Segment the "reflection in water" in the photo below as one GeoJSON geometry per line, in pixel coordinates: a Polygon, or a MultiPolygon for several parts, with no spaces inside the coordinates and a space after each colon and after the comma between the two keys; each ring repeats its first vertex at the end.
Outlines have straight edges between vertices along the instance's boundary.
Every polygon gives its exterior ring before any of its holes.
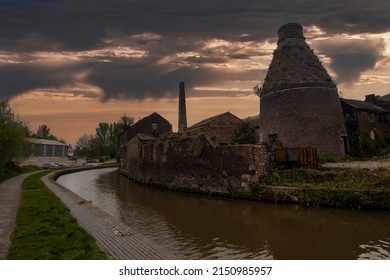
{"type": "Polygon", "coordinates": [[[98,172],[94,170],[66,175],[57,179],[60,183],[107,212],[121,219],[133,229],[169,251],[179,259],[390,259],[390,212],[358,211],[339,209],[311,208],[294,205],[280,205],[181,193],[177,193],[133,183],[115,172],[105,169],[98,172]]]}
{"type": "Polygon", "coordinates": [[[358,257],[358,259],[378,259],[376,260],[383,259],[390,259],[390,238],[385,239],[387,240],[379,240],[376,242],[371,241],[364,245],[360,245],[359,247],[363,249],[365,253],[361,253],[358,257]]]}

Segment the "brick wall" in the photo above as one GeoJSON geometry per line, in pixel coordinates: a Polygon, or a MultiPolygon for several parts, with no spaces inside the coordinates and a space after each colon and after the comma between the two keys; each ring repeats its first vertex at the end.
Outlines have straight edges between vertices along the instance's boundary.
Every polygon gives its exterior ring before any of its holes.
{"type": "Polygon", "coordinates": [[[138,138],[129,142],[128,151],[128,164],[126,172],[136,179],[146,183],[158,184],[163,186],[183,189],[188,191],[221,194],[248,194],[249,190],[249,183],[258,179],[260,175],[264,174],[268,171],[270,163],[270,156],[265,146],[255,145],[229,145],[213,147],[205,137],[188,137],[178,140],[145,141],[138,138]]]}
{"type": "Polygon", "coordinates": [[[226,113],[220,117],[213,120],[203,125],[192,128],[187,129],[186,132],[187,135],[195,136],[203,133],[207,134],[210,138],[214,140],[216,144],[221,144],[225,145],[234,143],[235,138],[241,134],[244,130],[245,124],[242,120],[230,113],[226,113]]]}
{"type": "Polygon", "coordinates": [[[119,135],[119,146],[120,164],[121,168],[125,168],[128,163],[128,157],[126,157],[127,151],[127,146],[128,142],[134,138],[137,134],[141,133],[147,135],[155,136],[159,136],[173,132],[172,131],[172,126],[167,120],[157,113],[152,113],[152,114],[142,119],[133,125],[125,131],[119,135]]]}
{"type": "Polygon", "coordinates": [[[336,90],[329,88],[295,88],[287,90],[276,92],[262,97],[260,103],[260,141],[268,142],[268,138],[270,134],[277,134],[277,138],[285,148],[302,147],[312,147],[317,148],[319,154],[323,156],[337,156],[343,154],[343,141],[342,136],[347,134],[344,118],[339,98],[336,90]]]}

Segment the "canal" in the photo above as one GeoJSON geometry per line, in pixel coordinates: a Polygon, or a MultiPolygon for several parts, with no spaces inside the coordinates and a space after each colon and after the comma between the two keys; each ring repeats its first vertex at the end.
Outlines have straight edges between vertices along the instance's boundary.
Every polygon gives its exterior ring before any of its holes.
{"type": "Polygon", "coordinates": [[[178,259],[319,259],[390,259],[390,212],[372,211],[360,211],[345,209],[315,208],[286,204],[263,203],[245,200],[222,198],[175,192],[135,183],[120,175],[112,168],[106,168],[79,172],[61,176],[56,180],[62,185],[112,215],[122,220],[134,230],[168,251],[178,259]]]}

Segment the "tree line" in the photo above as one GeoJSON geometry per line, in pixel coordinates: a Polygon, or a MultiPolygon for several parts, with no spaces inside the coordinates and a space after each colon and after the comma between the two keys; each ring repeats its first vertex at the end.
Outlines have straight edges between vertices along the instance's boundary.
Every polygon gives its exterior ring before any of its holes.
{"type": "Polygon", "coordinates": [[[14,158],[23,156],[29,153],[28,144],[28,138],[30,134],[30,130],[26,124],[17,118],[8,104],[8,100],[0,99],[0,175],[3,173],[5,166],[11,164],[14,158]]]}
{"type": "MultiPolygon", "coordinates": [[[[19,158],[27,157],[31,155],[31,146],[29,138],[33,138],[55,140],[66,143],[63,139],[59,139],[53,135],[49,127],[44,124],[39,126],[36,132],[32,132],[27,124],[19,119],[12,110],[7,99],[0,99],[0,176],[8,165],[14,167],[14,162],[19,158]]],[[[79,138],[76,144],[75,155],[90,157],[94,157],[117,158],[119,153],[119,147],[118,138],[120,134],[134,123],[134,118],[123,114],[117,122],[110,123],[104,122],[100,122],[95,130],[95,134],[85,134],[79,138]]]]}
{"type": "Polygon", "coordinates": [[[95,134],[85,134],[78,139],[76,143],[75,155],[80,156],[93,157],[95,158],[102,157],[114,159],[117,159],[119,152],[119,148],[118,138],[120,133],[121,133],[131,126],[134,122],[134,118],[126,115],[122,115],[118,121],[113,123],[101,122],[98,125],[95,130],[95,134]]]}

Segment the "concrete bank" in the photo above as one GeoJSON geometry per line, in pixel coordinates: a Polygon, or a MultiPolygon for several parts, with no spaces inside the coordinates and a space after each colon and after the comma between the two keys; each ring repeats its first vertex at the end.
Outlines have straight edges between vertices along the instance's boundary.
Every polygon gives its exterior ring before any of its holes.
{"type": "MultiPolygon", "coordinates": [[[[65,173],[70,173],[69,170],[64,170],[55,172],[43,177],[42,180],[47,187],[69,208],[72,215],[77,219],[79,223],[96,241],[98,245],[111,259],[130,260],[169,259],[175,259],[170,254],[132,230],[129,226],[94,206],[77,195],[58,184],[53,179],[65,173]]],[[[72,169],[72,172],[77,172],[79,169],[72,169]]]]}

